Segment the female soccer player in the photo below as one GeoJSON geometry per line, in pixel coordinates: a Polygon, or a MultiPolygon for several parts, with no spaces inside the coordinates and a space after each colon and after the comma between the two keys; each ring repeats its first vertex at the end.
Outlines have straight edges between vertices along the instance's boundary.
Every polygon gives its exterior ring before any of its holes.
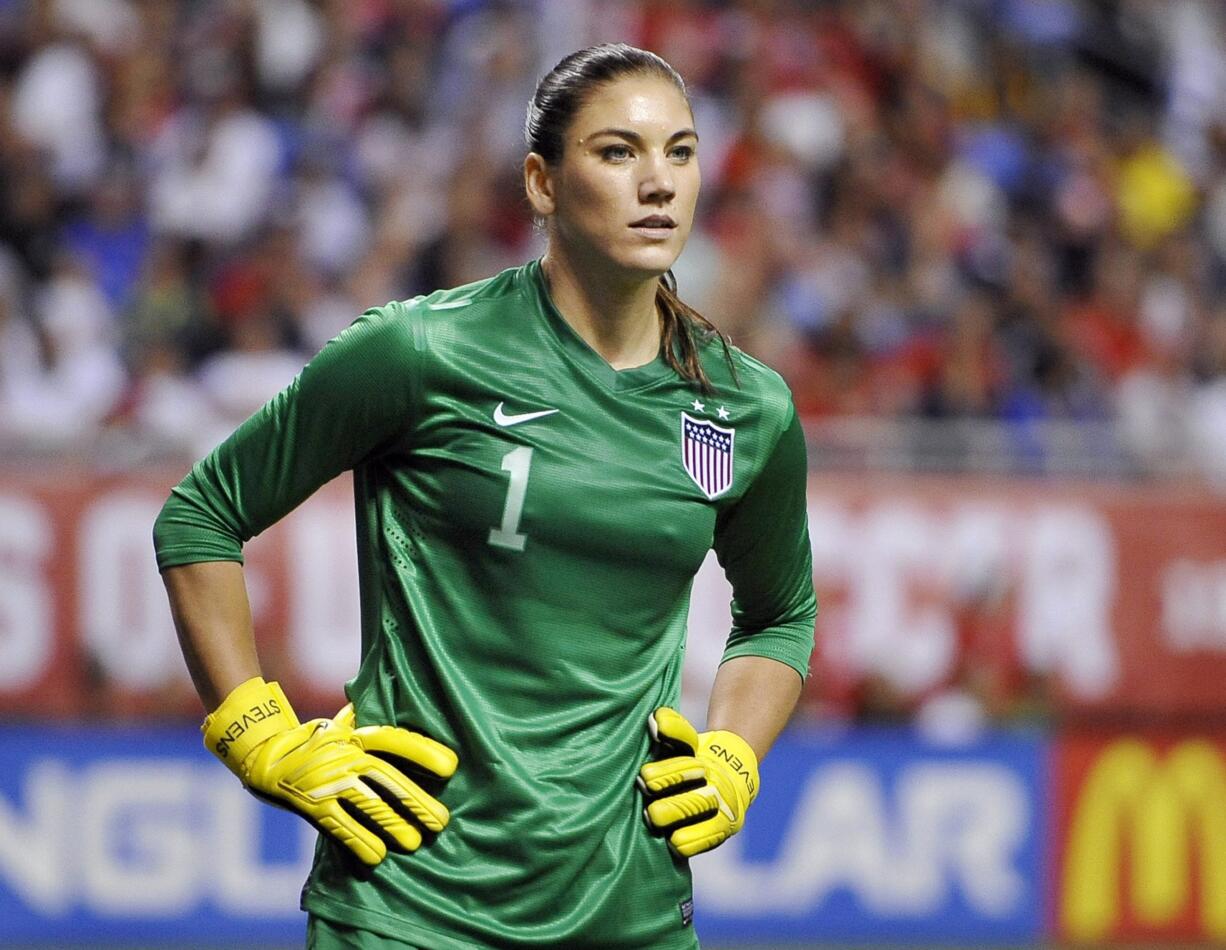
{"type": "Polygon", "coordinates": [[[303,901],[311,947],[654,947],[695,947],[688,859],[738,831],[757,792],[758,764],[795,706],[811,650],[815,609],[805,512],[805,449],[789,392],[778,375],[735,349],[675,296],[668,274],[691,229],[700,179],[692,114],[681,78],[660,57],[631,47],[611,44],[571,54],[541,81],[527,112],[524,188],[549,237],[543,258],[474,284],[372,309],[326,346],[295,381],[195,467],[171,495],[155,526],[156,549],[187,663],[206,708],[205,743],[257,795],[303,814],[322,831],[303,901]],[[241,567],[241,545],[347,468],[355,481],[362,618],[362,661],[341,714],[300,724],[277,684],[261,679],[241,567]],[[691,579],[713,545],[734,587],[734,624],[710,699],[707,731],[700,734],[670,707],[678,698],[691,579]]]}

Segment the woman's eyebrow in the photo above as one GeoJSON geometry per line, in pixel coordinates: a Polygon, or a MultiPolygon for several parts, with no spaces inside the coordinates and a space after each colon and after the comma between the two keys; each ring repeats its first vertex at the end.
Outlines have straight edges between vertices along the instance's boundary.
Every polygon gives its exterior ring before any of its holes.
{"type": "MultiPolygon", "coordinates": [[[[634,144],[643,144],[642,136],[632,130],[610,127],[592,133],[584,139],[580,139],[580,143],[603,136],[613,136],[620,137],[634,144]]],[[[666,144],[670,144],[682,138],[691,137],[698,139],[698,133],[693,128],[684,128],[673,133],[668,139],[666,144]]]]}

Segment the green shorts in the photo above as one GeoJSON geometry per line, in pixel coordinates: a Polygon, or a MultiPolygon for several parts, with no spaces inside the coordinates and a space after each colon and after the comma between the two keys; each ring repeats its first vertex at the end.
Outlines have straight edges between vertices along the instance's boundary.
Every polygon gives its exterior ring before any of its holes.
{"type": "Polygon", "coordinates": [[[415,945],[368,931],[329,921],[312,914],[308,918],[306,945],[306,950],[417,950],[415,945]]]}

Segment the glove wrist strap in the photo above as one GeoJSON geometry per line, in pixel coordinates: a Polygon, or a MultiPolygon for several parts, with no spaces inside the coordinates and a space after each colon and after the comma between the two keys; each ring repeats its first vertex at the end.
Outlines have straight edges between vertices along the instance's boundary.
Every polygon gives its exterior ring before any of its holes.
{"type": "Polygon", "coordinates": [[[298,726],[299,722],[278,683],[265,681],[262,677],[255,677],[236,687],[204,721],[201,728],[205,746],[232,771],[241,776],[240,767],[247,757],[255,748],[272,736],[298,726]]]}
{"type": "Polygon", "coordinates": [[[725,730],[716,730],[700,734],[700,739],[703,751],[720,763],[734,776],[747,795],[747,805],[757,797],[759,786],[757,756],[747,742],[735,733],[725,730]]]}

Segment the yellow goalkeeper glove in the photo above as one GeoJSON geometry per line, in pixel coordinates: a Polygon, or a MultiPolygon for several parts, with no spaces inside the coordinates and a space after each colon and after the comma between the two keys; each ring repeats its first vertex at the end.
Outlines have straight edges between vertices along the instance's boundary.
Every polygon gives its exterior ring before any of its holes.
{"type": "Polygon", "coordinates": [[[448,809],[383,757],[399,759],[443,779],[452,776],[459,762],[453,750],[425,736],[391,725],[355,727],[356,716],[350,703],[332,719],[316,719],[300,724],[279,685],[256,676],[235,688],[201,726],[205,744],[256,796],[299,814],[344,845],[365,865],[377,865],[386,855],[389,840],[409,852],[419,847],[424,839],[415,823],[432,832],[441,832],[449,820],[448,809]]]}
{"type": "Polygon", "coordinates": [[[649,827],[665,835],[672,850],[681,857],[688,858],[717,847],[743,827],[746,812],[757,795],[759,782],[757,758],[750,746],[735,733],[720,730],[698,733],[685,717],[671,708],[661,706],[648,718],[648,728],[654,741],[668,757],[641,766],[637,783],[648,799],[644,817],[649,827]]]}

